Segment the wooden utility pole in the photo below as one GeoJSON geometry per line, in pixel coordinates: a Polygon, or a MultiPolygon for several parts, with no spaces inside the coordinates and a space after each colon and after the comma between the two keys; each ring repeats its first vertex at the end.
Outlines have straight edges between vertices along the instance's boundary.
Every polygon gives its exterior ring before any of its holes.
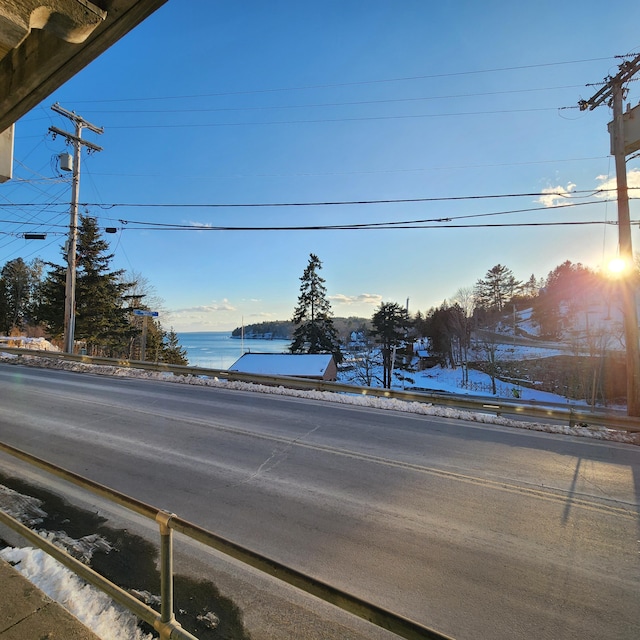
{"type": "Polygon", "coordinates": [[[626,359],[627,385],[627,412],[629,416],[640,417],[640,350],[635,286],[636,282],[632,244],[626,162],[625,127],[623,109],[623,102],[626,91],[624,87],[640,69],[640,54],[632,60],[622,63],[616,76],[607,78],[603,87],[588,101],[582,101],[578,104],[581,110],[592,110],[606,102],[613,109],[612,134],[612,149],[615,160],[617,187],[618,226],[619,232],[619,256],[626,265],[626,276],[622,282],[626,359]]]}
{"type": "Polygon", "coordinates": [[[74,148],[72,182],[72,190],[70,210],[69,236],[67,244],[67,262],[64,319],[64,349],[66,353],[73,353],[74,347],[75,319],[76,262],[77,240],[77,229],[80,174],[81,148],[86,147],[89,152],[103,150],[99,146],[82,139],[82,130],[86,128],[101,135],[104,130],[86,121],[76,114],[60,107],[56,102],[51,108],[56,112],[70,119],[75,125],[75,135],[53,126],[48,129],[55,136],[60,135],[66,138],[67,142],[72,143],[74,148]]]}

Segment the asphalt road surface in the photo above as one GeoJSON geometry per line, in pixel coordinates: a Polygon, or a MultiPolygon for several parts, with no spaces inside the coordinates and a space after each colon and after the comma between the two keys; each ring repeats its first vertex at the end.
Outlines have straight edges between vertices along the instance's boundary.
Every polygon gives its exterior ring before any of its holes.
{"type": "MultiPolygon", "coordinates": [[[[121,379],[0,364],[0,440],[159,507],[165,508],[238,543],[459,640],[472,639],[637,639],[640,635],[640,447],[443,419],[263,394],[132,379],[121,379]]],[[[327,617],[325,631],[315,604],[301,605],[294,594],[296,608],[314,610],[316,631],[296,629],[284,610],[270,623],[285,637],[330,637],[331,619],[349,624],[329,607],[319,609],[327,617]]],[[[239,594],[255,638],[277,638],[276,631],[265,631],[254,614],[265,604],[239,594]]],[[[258,591],[260,579],[248,579],[258,591]]]]}

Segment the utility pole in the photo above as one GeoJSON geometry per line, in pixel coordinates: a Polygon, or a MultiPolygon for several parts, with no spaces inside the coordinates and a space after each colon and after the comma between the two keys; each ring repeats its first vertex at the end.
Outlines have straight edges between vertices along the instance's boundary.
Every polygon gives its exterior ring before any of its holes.
{"type": "Polygon", "coordinates": [[[611,124],[612,140],[612,149],[615,160],[617,187],[618,226],[619,232],[619,257],[625,262],[627,274],[622,283],[627,377],[627,412],[629,416],[640,417],[640,351],[635,287],[636,283],[632,245],[626,162],[625,125],[623,110],[623,101],[627,91],[624,86],[640,69],[640,54],[632,60],[623,62],[619,67],[619,73],[615,76],[606,78],[604,86],[589,100],[579,102],[580,110],[592,110],[606,102],[613,109],[613,120],[611,124]]]}
{"type": "Polygon", "coordinates": [[[67,264],[65,294],[64,325],[64,349],[66,353],[73,353],[75,325],[76,264],[78,207],[79,195],[81,150],[84,145],[89,151],[102,151],[102,147],[82,139],[82,130],[86,128],[98,134],[102,134],[104,130],[88,122],[78,115],[63,108],[56,102],[51,108],[56,112],[72,121],[75,126],[75,134],[69,133],[52,125],[49,129],[54,138],[58,135],[64,136],[68,143],[72,143],[74,148],[69,231],[69,237],[67,243],[67,264]]]}

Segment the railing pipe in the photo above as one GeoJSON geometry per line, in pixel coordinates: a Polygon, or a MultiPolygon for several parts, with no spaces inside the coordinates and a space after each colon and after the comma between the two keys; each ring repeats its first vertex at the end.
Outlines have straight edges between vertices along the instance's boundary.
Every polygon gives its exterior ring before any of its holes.
{"type": "Polygon", "coordinates": [[[0,442],[0,450],[71,483],[88,490],[95,494],[148,518],[155,520],[159,511],[158,509],[143,502],[68,470],[64,469],[5,443],[0,442]]]}
{"type": "Polygon", "coordinates": [[[171,520],[170,525],[173,529],[220,552],[279,580],[287,583],[303,591],[399,636],[411,640],[447,640],[449,637],[413,621],[365,601],[359,598],[250,550],[175,515],[171,520]]]}
{"type": "Polygon", "coordinates": [[[7,514],[0,510],[0,522],[13,530],[35,546],[43,550],[86,581],[104,592],[139,618],[159,630],[163,628],[165,635],[160,637],[175,640],[199,640],[174,621],[165,625],[161,623],[161,615],[150,607],[108,580],[84,564],[7,514]]]}

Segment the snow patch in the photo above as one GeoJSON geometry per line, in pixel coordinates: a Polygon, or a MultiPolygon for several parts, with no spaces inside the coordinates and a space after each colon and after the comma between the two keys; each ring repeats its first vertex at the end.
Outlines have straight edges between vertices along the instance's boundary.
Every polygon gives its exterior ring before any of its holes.
{"type": "Polygon", "coordinates": [[[12,565],[27,579],[52,599],[60,604],[103,640],[153,640],[153,635],[143,633],[137,625],[137,617],[116,603],[104,593],[81,579],[41,549],[8,547],[0,551],[0,557],[12,565]]]}

